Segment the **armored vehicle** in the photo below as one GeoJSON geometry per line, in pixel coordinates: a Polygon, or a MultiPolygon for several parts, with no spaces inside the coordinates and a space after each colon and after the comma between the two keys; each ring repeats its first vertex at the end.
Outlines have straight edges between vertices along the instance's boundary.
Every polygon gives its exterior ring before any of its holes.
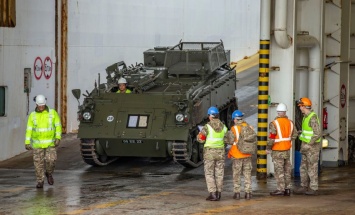
{"type": "Polygon", "coordinates": [[[81,106],[79,100],[81,93],[79,89],[71,90],[79,103],[78,118],[79,122],[78,136],[81,140],[81,154],[84,161],[88,164],[98,166],[106,165],[121,157],[134,157],[171,158],[178,163],[186,167],[197,167],[203,163],[203,144],[197,143],[196,138],[200,126],[208,122],[207,111],[210,106],[216,106],[220,112],[220,117],[230,128],[231,114],[237,107],[237,101],[235,97],[236,83],[236,71],[229,66],[229,52],[224,49],[223,42],[179,42],[176,46],[170,47],[155,47],[144,52],[144,63],[128,66],[123,62],[116,63],[106,68],[106,83],[100,83],[100,74],[95,82],[94,89],[86,94],[81,106]],[[122,77],[127,80],[127,87],[132,93],[117,93],[118,81],[122,77]]]}

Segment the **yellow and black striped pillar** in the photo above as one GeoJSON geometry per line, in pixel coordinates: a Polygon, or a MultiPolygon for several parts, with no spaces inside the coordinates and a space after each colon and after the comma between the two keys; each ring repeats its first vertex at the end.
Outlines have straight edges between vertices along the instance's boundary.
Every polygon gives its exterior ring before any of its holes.
{"type": "Polygon", "coordinates": [[[259,63],[259,76],[258,99],[258,131],[257,160],[257,179],[265,179],[267,176],[267,158],[266,149],[267,141],[268,119],[268,101],[269,95],[268,97],[269,81],[269,60],[270,40],[260,40],[259,63]]]}

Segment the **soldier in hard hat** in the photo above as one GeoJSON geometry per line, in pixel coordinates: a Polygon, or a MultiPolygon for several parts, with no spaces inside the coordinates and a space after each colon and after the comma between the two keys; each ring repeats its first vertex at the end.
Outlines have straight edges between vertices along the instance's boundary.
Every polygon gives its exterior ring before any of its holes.
{"type": "Polygon", "coordinates": [[[300,151],[302,155],[300,170],[301,186],[294,190],[294,194],[318,195],[318,169],[319,155],[321,147],[321,131],[319,119],[316,113],[312,109],[312,103],[309,98],[303,97],[298,101],[298,105],[300,109],[303,114],[302,127],[302,132],[298,138],[302,141],[300,151]]]}
{"type": "Polygon", "coordinates": [[[239,110],[235,110],[232,114],[232,118],[234,125],[228,133],[226,140],[226,142],[233,145],[230,149],[228,153],[228,158],[232,159],[233,180],[234,190],[234,194],[233,198],[239,201],[240,197],[241,187],[241,173],[244,177],[245,195],[245,199],[249,200],[252,196],[252,185],[251,187],[252,181],[251,175],[252,167],[252,154],[242,153],[239,149],[237,143],[244,140],[241,136],[242,131],[242,127],[247,126],[251,127],[248,131],[254,132],[254,135],[257,135],[253,129],[243,118],[244,114],[239,110]]]}
{"type": "Polygon", "coordinates": [[[227,132],[227,128],[219,119],[219,110],[215,107],[211,106],[207,111],[209,122],[205,125],[203,127],[200,132],[197,136],[197,141],[204,144],[204,168],[207,187],[209,195],[206,199],[208,201],[219,201],[221,197],[221,194],[223,186],[223,182],[225,161],[225,149],[224,138],[227,132]]]}
{"type": "Polygon", "coordinates": [[[58,114],[54,109],[50,109],[46,104],[46,99],[44,95],[37,95],[34,99],[36,106],[35,110],[29,115],[27,125],[25,142],[25,146],[26,150],[33,150],[33,160],[35,168],[37,183],[36,188],[43,188],[44,182],[44,178],[46,175],[49,186],[54,184],[53,174],[57,158],[56,147],[58,147],[61,139],[62,130],[60,118],[58,114]]]}
{"type": "Polygon", "coordinates": [[[298,135],[297,131],[292,120],[288,119],[287,114],[286,116],[287,106],[281,102],[276,108],[277,114],[276,118],[269,124],[269,134],[268,143],[266,149],[268,154],[272,149],[271,155],[274,166],[275,176],[277,183],[277,190],[270,192],[270,196],[290,196],[292,186],[291,181],[291,172],[290,151],[292,144],[292,140],[296,139],[298,135]]]}
{"type": "Polygon", "coordinates": [[[127,80],[125,78],[121,77],[118,81],[119,88],[117,92],[118,93],[131,93],[131,90],[127,89],[127,80]]]}

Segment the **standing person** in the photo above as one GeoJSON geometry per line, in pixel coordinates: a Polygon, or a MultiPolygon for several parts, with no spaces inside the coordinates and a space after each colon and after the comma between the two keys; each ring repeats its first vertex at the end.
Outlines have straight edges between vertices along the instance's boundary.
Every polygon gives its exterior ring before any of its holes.
{"type": "MultiPolygon", "coordinates": [[[[245,199],[250,200],[252,196],[252,181],[251,177],[252,165],[252,154],[242,153],[238,147],[239,141],[243,141],[242,132],[242,127],[247,126],[251,126],[245,121],[243,119],[244,114],[240,110],[235,110],[232,114],[232,118],[234,122],[234,126],[231,128],[231,132],[228,132],[227,138],[226,142],[233,145],[228,153],[228,158],[232,158],[233,181],[234,189],[234,194],[233,198],[237,200],[241,199],[240,198],[241,186],[241,173],[244,177],[245,195],[245,199]]],[[[255,133],[252,128],[249,130],[255,133]]]]}
{"type": "Polygon", "coordinates": [[[43,188],[44,180],[44,174],[47,178],[48,184],[52,185],[54,184],[54,180],[52,175],[55,167],[55,162],[57,158],[56,148],[59,144],[61,139],[62,129],[60,119],[57,113],[54,109],[50,109],[46,104],[46,100],[45,96],[41,95],[37,95],[35,98],[36,106],[35,110],[29,115],[27,125],[25,142],[25,146],[26,150],[33,150],[33,161],[34,163],[37,181],[37,188],[43,188]]]}
{"type": "Polygon", "coordinates": [[[117,92],[118,93],[131,93],[131,90],[127,89],[127,80],[125,78],[121,77],[118,81],[119,89],[117,92]]]}
{"type": "Polygon", "coordinates": [[[204,143],[204,169],[208,192],[210,193],[206,200],[213,201],[219,201],[221,197],[221,194],[223,186],[223,182],[225,161],[225,152],[224,137],[227,132],[227,128],[219,119],[219,112],[217,108],[212,106],[208,110],[207,114],[210,121],[202,128],[200,132],[197,136],[197,140],[201,143],[204,143]]]}
{"type": "Polygon", "coordinates": [[[277,114],[276,118],[269,124],[269,140],[266,149],[268,154],[272,150],[271,156],[274,164],[275,170],[275,176],[277,183],[277,190],[270,192],[270,196],[280,196],[278,195],[286,196],[290,196],[290,191],[292,187],[291,182],[291,169],[290,154],[290,150],[292,146],[292,140],[297,138],[298,134],[293,122],[286,116],[287,106],[281,102],[276,108],[277,114]]]}
{"type": "Polygon", "coordinates": [[[304,116],[302,122],[302,132],[299,138],[302,142],[300,152],[302,154],[302,158],[300,168],[301,186],[294,190],[294,194],[318,195],[318,166],[319,156],[321,144],[320,145],[321,135],[321,131],[319,119],[315,112],[311,109],[312,103],[309,98],[303,97],[298,101],[298,105],[300,109],[304,116]]]}

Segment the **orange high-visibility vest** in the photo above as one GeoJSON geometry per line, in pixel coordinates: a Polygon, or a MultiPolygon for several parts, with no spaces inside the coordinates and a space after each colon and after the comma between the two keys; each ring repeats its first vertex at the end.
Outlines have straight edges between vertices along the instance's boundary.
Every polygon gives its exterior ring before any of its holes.
{"type": "MultiPolygon", "coordinates": [[[[235,158],[239,159],[249,157],[252,155],[250,154],[245,154],[241,152],[240,151],[236,143],[238,142],[240,131],[241,133],[241,127],[240,125],[236,125],[232,127],[231,130],[233,133],[235,137],[234,143],[230,149],[228,153],[228,158],[234,157],[235,158]]],[[[246,122],[242,123],[243,126],[249,126],[246,122]]]]}
{"type": "Polygon", "coordinates": [[[281,151],[289,150],[291,148],[292,144],[291,136],[292,134],[293,129],[293,125],[292,121],[286,118],[278,118],[272,122],[275,126],[277,131],[277,134],[274,140],[274,143],[272,147],[272,150],[281,151]]]}

